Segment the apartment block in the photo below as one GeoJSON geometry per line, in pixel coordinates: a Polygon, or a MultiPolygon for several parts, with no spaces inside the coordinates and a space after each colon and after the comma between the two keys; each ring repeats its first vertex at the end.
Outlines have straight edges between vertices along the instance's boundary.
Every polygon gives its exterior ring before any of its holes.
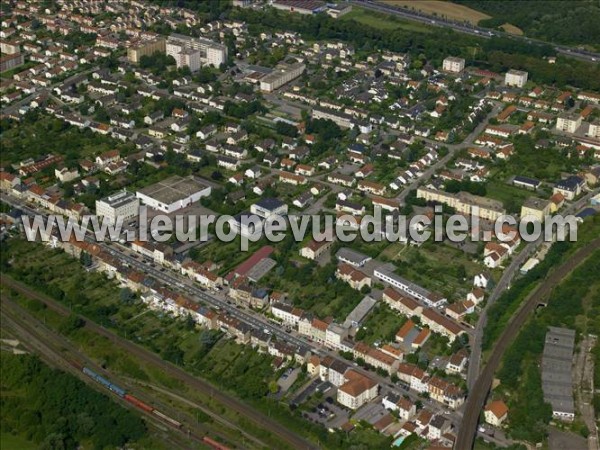
{"type": "Polygon", "coordinates": [[[134,193],[131,193],[124,190],[118,193],[96,201],[96,215],[99,217],[104,217],[112,223],[116,223],[117,219],[120,218],[124,221],[137,216],[139,212],[139,200],[134,193]]]}
{"type": "Polygon", "coordinates": [[[508,86],[513,86],[521,88],[526,84],[528,77],[528,72],[511,69],[505,75],[505,84],[508,86]]]}
{"type": "Polygon", "coordinates": [[[575,133],[579,128],[581,126],[582,120],[581,116],[577,114],[564,114],[557,117],[556,129],[568,133],[575,133]]]}
{"type": "Polygon", "coordinates": [[[197,70],[201,67],[207,65],[218,67],[227,61],[227,47],[219,43],[203,38],[195,38],[178,34],[171,34],[166,42],[166,53],[175,59],[178,67],[189,66],[192,71],[197,70]]]}
{"type": "Polygon", "coordinates": [[[166,50],[166,41],[162,38],[143,42],[138,45],[133,46],[127,49],[127,57],[130,62],[137,64],[139,63],[142,56],[150,56],[156,52],[164,53],[166,50]]]}
{"type": "Polygon", "coordinates": [[[457,73],[461,73],[464,69],[465,65],[465,59],[461,58],[449,56],[449,57],[445,58],[443,62],[443,70],[447,72],[457,73]]]}
{"type": "Polygon", "coordinates": [[[476,215],[480,218],[493,221],[506,214],[502,202],[484,197],[478,196],[465,192],[460,192],[456,194],[446,192],[427,188],[419,188],[417,191],[417,198],[423,198],[426,200],[445,204],[454,208],[457,213],[472,215],[476,215]]]}
{"type": "Polygon", "coordinates": [[[262,78],[260,82],[260,90],[267,92],[271,92],[292,81],[302,75],[302,74],[306,68],[305,64],[301,63],[288,64],[282,63],[277,66],[274,71],[262,78]]]}

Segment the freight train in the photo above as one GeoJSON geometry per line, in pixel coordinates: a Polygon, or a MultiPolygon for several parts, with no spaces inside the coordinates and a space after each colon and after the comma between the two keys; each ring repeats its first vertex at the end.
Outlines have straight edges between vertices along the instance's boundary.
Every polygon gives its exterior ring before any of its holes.
{"type": "Polygon", "coordinates": [[[153,407],[136,398],[117,385],[109,381],[94,371],[86,367],[82,367],[82,372],[126,401],[144,412],[152,414],[173,427],[179,429],[183,426],[181,423],[159,411],[153,407]]]}
{"type": "MultiPolygon", "coordinates": [[[[132,395],[127,393],[126,390],[111,382],[94,371],[88,368],[73,362],[71,363],[79,370],[129,403],[139,409],[160,419],[160,420],[177,429],[182,429],[182,424],[132,395]]],[[[230,450],[230,449],[207,436],[203,436],[202,440],[205,444],[217,450],[230,450]]]]}

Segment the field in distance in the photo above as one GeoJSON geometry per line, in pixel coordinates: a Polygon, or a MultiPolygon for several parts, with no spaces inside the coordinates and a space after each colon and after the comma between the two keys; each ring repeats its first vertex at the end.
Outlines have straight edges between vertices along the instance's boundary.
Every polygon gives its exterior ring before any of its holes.
{"type": "MultiPolygon", "coordinates": [[[[378,0],[379,2],[388,4],[392,6],[396,6],[408,8],[430,15],[436,15],[450,20],[459,21],[466,21],[476,26],[480,20],[491,19],[490,15],[484,13],[459,4],[444,0],[378,0]]],[[[522,35],[523,33],[519,28],[513,25],[507,23],[501,26],[506,32],[514,34],[522,35]]]]}

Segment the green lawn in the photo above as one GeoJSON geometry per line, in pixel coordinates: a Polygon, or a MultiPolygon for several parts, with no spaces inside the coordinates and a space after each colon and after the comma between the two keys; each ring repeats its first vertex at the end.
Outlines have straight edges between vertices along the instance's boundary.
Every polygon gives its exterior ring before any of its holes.
{"type": "Polygon", "coordinates": [[[343,16],[340,20],[352,20],[382,30],[391,30],[400,28],[411,31],[425,33],[431,32],[427,26],[398,19],[387,14],[379,13],[362,8],[354,6],[351,12],[343,16]]]}
{"type": "Polygon", "coordinates": [[[408,319],[405,317],[393,312],[387,305],[380,302],[368,316],[362,327],[357,333],[356,339],[363,341],[370,345],[377,341],[384,343],[393,342],[395,339],[395,334],[408,319]]]}
{"type": "Polygon", "coordinates": [[[0,446],[2,449],[13,450],[34,450],[38,448],[34,443],[30,442],[23,438],[19,436],[15,436],[8,433],[2,432],[0,435],[0,446]]]}
{"type": "Polygon", "coordinates": [[[522,205],[528,197],[541,195],[537,192],[513,186],[501,181],[494,181],[496,180],[488,182],[487,187],[487,197],[497,200],[502,202],[508,213],[512,213],[519,212],[522,205]]]}
{"type": "Polygon", "coordinates": [[[383,253],[398,267],[398,274],[428,289],[433,290],[445,295],[450,300],[454,299],[459,300],[465,298],[471,288],[473,276],[482,271],[484,267],[462,251],[442,243],[434,242],[426,242],[421,247],[407,246],[400,244],[394,244],[383,253]]]}

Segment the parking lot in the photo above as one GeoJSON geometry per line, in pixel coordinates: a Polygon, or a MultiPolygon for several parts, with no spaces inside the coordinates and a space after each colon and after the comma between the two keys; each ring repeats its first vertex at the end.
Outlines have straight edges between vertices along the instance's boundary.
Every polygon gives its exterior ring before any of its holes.
{"type": "Polygon", "coordinates": [[[380,398],[379,398],[365,405],[361,408],[357,410],[352,419],[359,420],[363,420],[373,424],[387,414],[389,413],[384,407],[382,403],[380,398]]]}
{"type": "Polygon", "coordinates": [[[313,422],[323,424],[326,428],[337,429],[347,422],[350,414],[349,411],[335,403],[334,399],[335,399],[337,391],[333,386],[324,395],[324,399],[311,411],[304,413],[305,418],[313,422]]]}
{"type": "Polygon", "coordinates": [[[300,367],[290,368],[285,371],[282,375],[277,382],[282,392],[286,392],[292,385],[296,380],[300,372],[300,367]]]}

